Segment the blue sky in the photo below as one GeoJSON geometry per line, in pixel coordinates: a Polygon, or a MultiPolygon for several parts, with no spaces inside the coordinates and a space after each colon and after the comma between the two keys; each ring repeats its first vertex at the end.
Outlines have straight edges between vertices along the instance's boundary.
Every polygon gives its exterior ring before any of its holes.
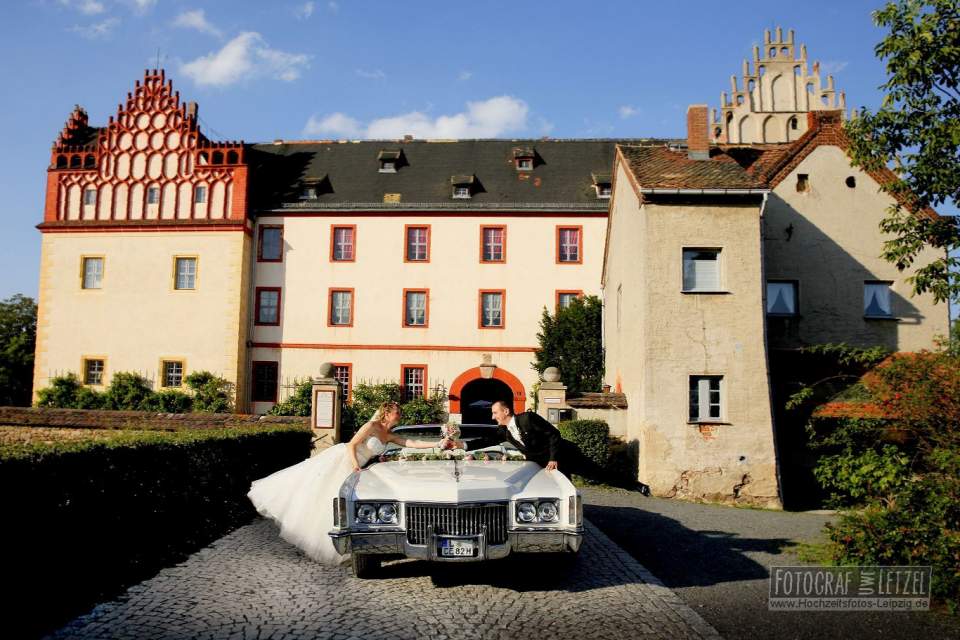
{"type": "Polygon", "coordinates": [[[146,67],[156,67],[157,55],[183,100],[197,100],[204,133],[215,139],[241,139],[252,142],[286,138],[377,137],[407,133],[437,137],[609,137],[684,136],[686,105],[705,102],[713,108],[766,28],[789,27],[846,94],[848,106],[878,106],[884,71],[872,50],[882,35],[869,16],[882,2],[836,1],[786,4],[771,2],[651,2],[638,0],[419,2],[335,0],[257,2],[162,0],[29,0],[4,4],[0,29],[0,80],[6,152],[0,156],[0,193],[6,250],[0,256],[0,299],[18,292],[36,296],[40,235],[34,226],[41,221],[48,150],[74,104],[84,105],[94,125],[103,125],[146,67]]]}

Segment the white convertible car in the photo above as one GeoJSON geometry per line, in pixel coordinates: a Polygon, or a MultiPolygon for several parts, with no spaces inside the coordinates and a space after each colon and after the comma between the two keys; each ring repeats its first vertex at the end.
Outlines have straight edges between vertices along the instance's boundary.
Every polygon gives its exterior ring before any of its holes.
{"type": "MultiPolygon", "coordinates": [[[[369,461],[363,473],[354,473],[345,481],[333,505],[334,528],[329,534],[339,553],[351,553],[353,570],[357,577],[371,577],[385,557],[406,557],[445,562],[479,561],[504,557],[513,552],[577,553],[583,536],[581,495],[564,474],[547,471],[525,458],[508,442],[471,451],[470,441],[489,440],[496,430],[490,425],[461,425],[461,438],[469,449],[443,452],[437,449],[406,449],[390,443],[382,455],[369,461]]],[[[414,439],[440,439],[440,424],[397,427],[394,432],[414,439]]]]}

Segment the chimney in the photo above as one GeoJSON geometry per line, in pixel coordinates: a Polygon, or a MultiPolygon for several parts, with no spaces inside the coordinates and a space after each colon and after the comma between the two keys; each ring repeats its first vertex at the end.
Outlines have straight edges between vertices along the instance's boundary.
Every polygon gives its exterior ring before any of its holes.
{"type": "Polygon", "coordinates": [[[411,142],[414,140],[414,136],[410,134],[407,134],[403,136],[403,140],[406,144],[406,142],[411,142]]]}
{"type": "Polygon", "coordinates": [[[709,160],[709,148],[708,125],[707,117],[709,108],[705,105],[689,105],[687,112],[687,137],[688,157],[693,160],[709,160]]]}

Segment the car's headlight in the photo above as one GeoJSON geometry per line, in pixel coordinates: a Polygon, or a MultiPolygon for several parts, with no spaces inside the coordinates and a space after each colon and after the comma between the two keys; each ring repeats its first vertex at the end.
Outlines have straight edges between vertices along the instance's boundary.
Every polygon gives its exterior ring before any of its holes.
{"type": "Polygon", "coordinates": [[[538,504],[537,512],[538,518],[540,522],[556,522],[558,519],[558,512],[557,505],[553,502],[542,502],[538,504]]]}
{"type": "Polygon", "coordinates": [[[395,524],[397,521],[397,509],[396,505],[392,503],[382,504],[377,511],[379,522],[385,524],[395,524]]]}
{"type": "Polygon", "coordinates": [[[356,518],[359,523],[371,524],[375,522],[377,513],[377,509],[375,505],[371,504],[358,504],[356,511],[356,518]]]}
{"type": "Polygon", "coordinates": [[[395,525],[398,521],[399,508],[397,503],[393,502],[366,502],[355,504],[355,521],[360,524],[381,525],[395,525]]]}
{"type": "Polygon", "coordinates": [[[533,503],[527,502],[520,502],[517,507],[517,520],[524,523],[530,523],[536,521],[537,511],[536,507],[533,503]]]}

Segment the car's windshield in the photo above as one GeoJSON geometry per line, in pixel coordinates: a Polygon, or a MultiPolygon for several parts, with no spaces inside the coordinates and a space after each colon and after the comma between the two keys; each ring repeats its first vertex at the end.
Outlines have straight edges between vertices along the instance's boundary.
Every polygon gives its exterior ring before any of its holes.
{"type": "MultiPolygon", "coordinates": [[[[388,443],[382,455],[378,458],[374,458],[371,462],[410,459],[441,459],[452,458],[486,460],[524,460],[523,454],[507,441],[497,439],[498,431],[493,425],[459,425],[460,433],[458,437],[464,444],[464,450],[454,451],[442,451],[438,448],[420,449],[403,447],[394,443],[388,443]]],[[[397,427],[393,430],[394,434],[407,439],[435,442],[441,438],[441,425],[409,425],[397,427]]]]}

